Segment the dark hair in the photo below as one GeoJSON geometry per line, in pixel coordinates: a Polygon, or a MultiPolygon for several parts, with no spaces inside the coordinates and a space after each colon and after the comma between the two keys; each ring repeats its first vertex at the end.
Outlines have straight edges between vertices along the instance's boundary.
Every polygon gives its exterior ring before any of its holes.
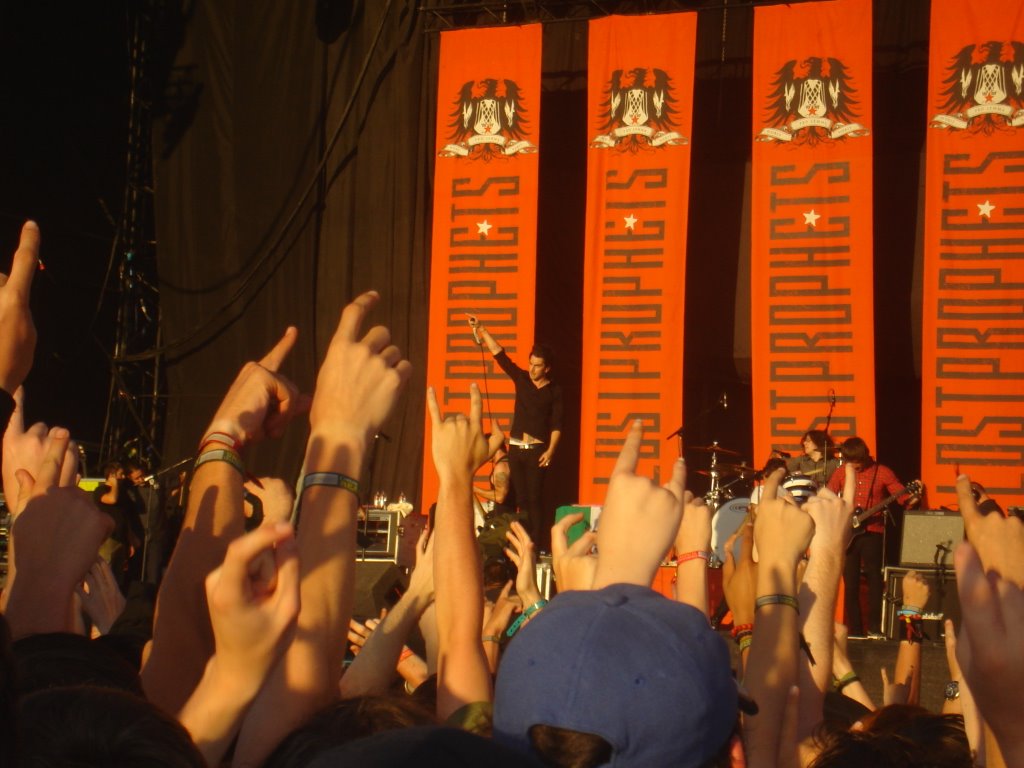
{"type": "Polygon", "coordinates": [[[834,442],[829,434],[822,430],[813,429],[805,432],[801,439],[801,443],[809,438],[817,450],[824,451],[827,447],[831,453],[834,446],[834,442]]]}
{"type": "Polygon", "coordinates": [[[529,728],[529,738],[535,753],[541,757],[545,765],[555,768],[594,768],[610,762],[613,752],[612,745],[600,736],[541,724],[535,724],[529,728]]]}
{"type": "Polygon", "coordinates": [[[855,436],[846,439],[840,447],[841,454],[845,460],[858,462],[864,465],[872,463],[873,459],[866,443],[862,438],[855,436]]]}
{"type": "Polygon", "coordinates": [[[542,343],[535,343],[531,349],[530,354],[531,357],[537,357],[543,359],[545,364],[549,368],[553,366],[554,361],[554,357],[552,349],[549,345],[542,343]]]}
{"type": "Polygon", "coordinates": [[[921,707],[909,705],[890,705],[865,716],[861,721],[865,728],[860,731],[837,731],[825,736],[822,750],[810,768],[842,768],[869,765],[914,768],[921,766],[932,768],[970,768],[973,763],[961,716],[933,714],[921,707]]]}
{"type": "MultiPolygon", "coordinates": [[[[593,734],[541,724],[536,724],[530,727],[528,733],[533,750],[549,768],[593,768],[609,763],[613,756],[613,746],[601,736],[593,734]]],[[[703,763],[699,768],[728,768],[732,765],[731,754],[733,739],[738,737],[738,724],[736,729],[730,734],[716,754],[703,763]]]]}
{"type": "Polygon", "coordinates": [[[762,476],[766,478],[778,469],[781,468],[786,468],[787,464],[785,459],[778,457],[770,457],[766,463],[762,471],[762,476]]]}
{"type": "Polygon", "coordinates": [[[19,753],[18,765],[24,768],[41,768],[58,765],[93,766],[164,766],[168,768],[201,768],[205,762],[185,728],[173,718],[145,700],[123,691],[88,686],[43,689],[24,697],[20,702],[18,715],[19,753]]]}
{"type": "Polygon", "coordinates": [[[380,732],[436,723],[431,714],[412,699],[404,695],[376,696],[367,695],[339,701],[313,715],[307,722],[288,736],[263,763],[263,768],[288,768],[308,765],[316,756],[333,747],[380,732]]]}

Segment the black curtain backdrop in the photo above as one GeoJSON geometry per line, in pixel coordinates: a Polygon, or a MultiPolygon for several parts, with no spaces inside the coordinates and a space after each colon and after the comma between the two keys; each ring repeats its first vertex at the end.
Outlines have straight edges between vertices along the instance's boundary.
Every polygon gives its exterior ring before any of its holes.
{"type": "MultiPolygon", "coordinates": [[[[284,371],[310,392],[318,363],[346,301],[363,290],[376,287],[385,298],[371,319],[387,326],[416,369],[412,381],[380,441],[368,490],[418,499],[424,431],[424,386],[438,35],[424,30],[431,17],[411,0],[316,4],[265,0],[194,5],[174,58],[177,86],[165,117],[155,128],[157,216],[162,318],[169,390],[164,465],[189,456],[220,398],[242,364],[267,350],[289,323],[300,327],[300,340],[284,371]]],[[[750,100],[753,10],[715,5],[699,14],[688,254],[684,409],[690,445],[716,439],[759,464],[765,457],[750,456],[749,217],[750,100]],[[729,410],[708,408],[727,391],[729,410]]],[[[920,215],[923,204],[919,172],[924,145],[928,16],[927,0],[874,3],[875,68],[874,79],[876,327],[879,457],[904,477],[916,476],[920,452],[920,215]]],[[[549,505],[573,502],[577,488],[578,424],[572,421],[579,395],[587,122],[585,111],[587,32],[585,21],[547,24],[544,34],[536,334],[556,347],[558,376],[567,393],[569,421],[547,492],[549,505]]],[[[305,425],[297,424],[281,442],[262,446],[249,462],[253,471],[294,478],[301,458],[305,425]]]]}

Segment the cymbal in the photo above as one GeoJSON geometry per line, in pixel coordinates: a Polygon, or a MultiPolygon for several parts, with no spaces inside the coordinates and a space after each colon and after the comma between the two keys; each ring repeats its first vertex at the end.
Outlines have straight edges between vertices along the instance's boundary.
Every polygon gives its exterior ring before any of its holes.
{"type": "Polygon", "coordinates": [[[715,468],[720,471],[733,474],[744,475],[752,474],[757,470],[752,466],[744,463],[736,464],[718,463],[715,468]]]}
{"type": "Polygon", "coordinates": [[[698,451],[708,453],[714,453],[738,457],[743,457],[740,452],[716,445],[710,445],[708,446],[688,446],[685,450],[692,451],[698,451]]]}
{"type": "MultiPolygon", "coordinates": [[[[715,469],[719,477],[732,476],[737,476],[742,477],[748,474],[753,474],[754,468],[747,465],[718,464],[715,469]]],[[[701,476],[709,477],[713,474],[711,470],[698,469],[691,473],[701,476]]]]}

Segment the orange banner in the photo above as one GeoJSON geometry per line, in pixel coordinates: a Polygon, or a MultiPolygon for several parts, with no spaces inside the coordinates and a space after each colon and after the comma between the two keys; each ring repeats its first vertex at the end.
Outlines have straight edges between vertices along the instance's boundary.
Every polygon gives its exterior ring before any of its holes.
{"type": "Polygon", "coordinates": [[[755,9],[751,242],[752,373],[755,465],[765,460],[773,449],[803,452],[799,442],[804,431],[824,428],[831,407],[835,405],[830,432],[837,440],[859,434],[875,450],[872,224],[872,115],[871,0],[839,0],[755,9]]]}
{"type": "Polygon", "coordinates": [[[965,471],[1005,507],[1024,504],[1024,170],[1024,6],[1017,0],[990,0],[984,3],[933,0],[931,21],[924,254],[922,388],[922,478],[929,487],[929,505],[955,504],[954,484],[957,473],[965,471]]]}
{"type": "MultiPolygon", "coordinates": [[[[436,391],[442,413],[468,412],[469,384],[475,380],[489,396],[484,409],[508,431],[514,402],[514,387],[489,354],[475,343],[465,315],[475,313],[514,360],[524,360],[533,342],[535,297],[541,44],[541,25],[470,30],[442,33],[439,68],[434,206],[427,364],[427,381],[436,391]]],[[[420,505],[425,511],[436,498],[437,480],[431,456],[429,423],[425,432],[423,485],[420,505]]]]}
{"type": "Polygon", "coordinates": [[[683,322],[696,14],[684,13],[659,16],[610,17],[589,22],[588,174],[583,331],[580,482],[579,498],[582,503],[602,503],[615,461],[631,420],[642,418],[646,431],[641,457],[651,475],[668,479],[677,453],[675,443],[663,438],[682,423],[683,322]]]}

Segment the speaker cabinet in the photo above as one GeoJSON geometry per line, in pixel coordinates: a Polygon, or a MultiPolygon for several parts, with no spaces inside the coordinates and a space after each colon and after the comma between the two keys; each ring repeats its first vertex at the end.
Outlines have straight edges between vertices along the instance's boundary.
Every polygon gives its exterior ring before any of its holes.
{"type": "Polygon", "coordinates": [[[382,608],[392,608],[406,588],[406,578],[402,568],[392,562],[374,561],[356,561],[356,589],[353,616],[361,621],[370,618],[378,618],[382,608]]]}
{"type": "Polygon", "coordinates": [[[955,625],[959,626],[961,615],[956,583],[955,572],[952,568],[922,568],[886,567],[884,571],[885,575],[885,593],[883,599],[882,624],[882,633],[891,639],[902,639],[903,624],[896,620],[896,614],[903,604],[903,580],[909,571],[915,570],[928,581],[930,588],[929,600],[925,606],[921,606],[924,632],[931,641],[939,641],[943,636],[943,621],[947,618],[952,619],[955,625]]]}
{"type": "Polygon", "coordinates": [[[959,513],[945,510],[908,510],[904,515],[899,562],[901,567],[932,568],[940,566],[952,568],[953,560],[953,551],[958,543],[964,539],[964,529],[963,520],[959,513]]]}

